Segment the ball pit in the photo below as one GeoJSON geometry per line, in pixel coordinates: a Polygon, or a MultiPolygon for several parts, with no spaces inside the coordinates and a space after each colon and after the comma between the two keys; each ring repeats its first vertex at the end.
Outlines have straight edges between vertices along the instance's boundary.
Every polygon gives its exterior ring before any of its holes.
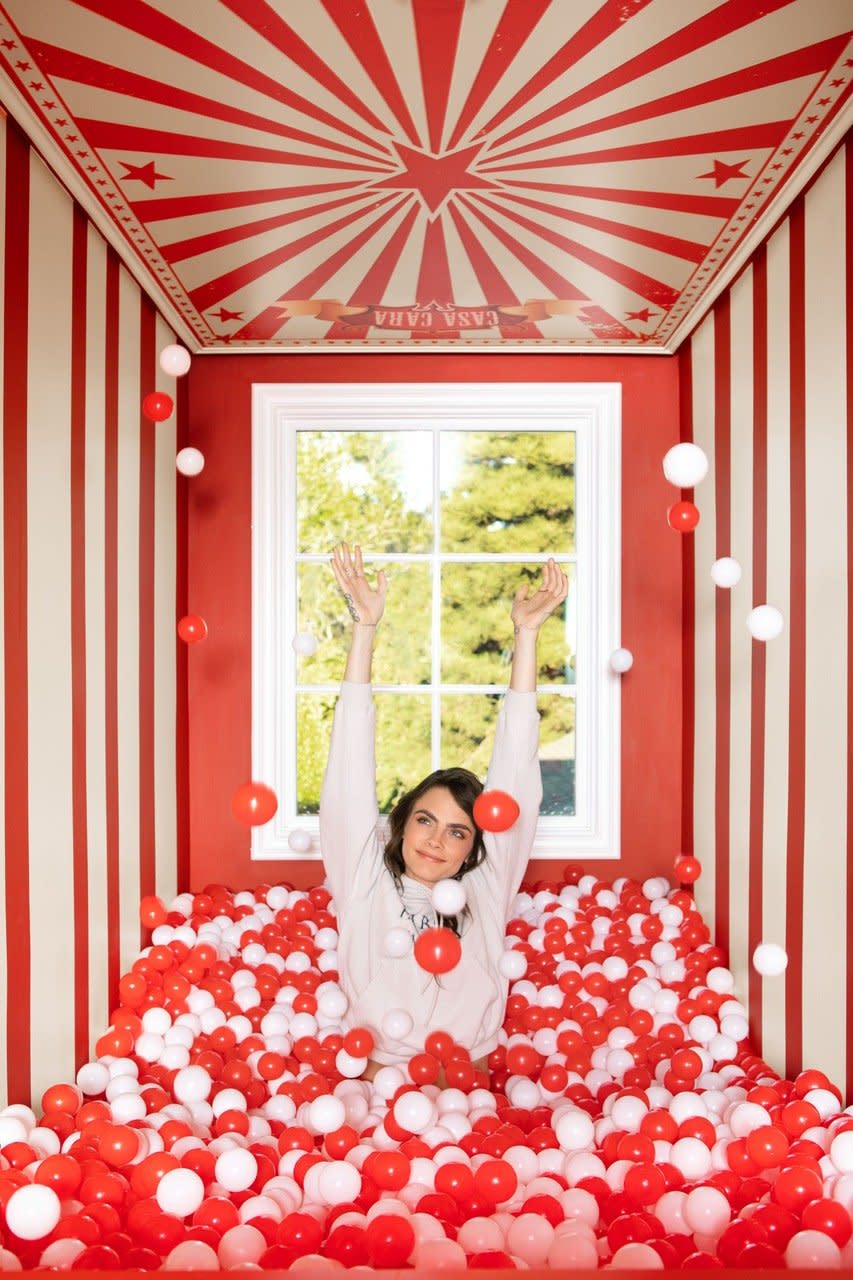
{"type": "Polygon", "coordinates": [[[40,1115],[18,1103],[0,1112],[0,1269],[110,1270],[325,1269],[546,1269],[848,1268],[853,1266],[853,1112],[823,1073],[811,1069],[785,1081],[753,1052],[725,955],[713,945],[690,892],[655,876],[641,884],[621,877],[610,885],[569,865],[561,882],[526,885],[516,899],[501,967],[509,983],[506,1018],[487,1072],[477,1071],[448,1028],[436,1028],[411,1062],[380,1069],[371,1082],[361,1079],[374,1045],[369,1029],[349,1026],[336,966],[337,929],[330,894],[322,885],[304,893],[283,884],[235,894],[216,884],[167,904],[146,897],[140,911],[152,939],[119,984],[120,1003],[77,1078],[44,1091],[40,1115]]]}

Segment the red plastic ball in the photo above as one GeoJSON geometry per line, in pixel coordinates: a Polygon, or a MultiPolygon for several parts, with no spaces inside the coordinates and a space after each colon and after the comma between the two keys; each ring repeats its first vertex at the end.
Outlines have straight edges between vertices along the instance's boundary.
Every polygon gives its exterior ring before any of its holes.
{"type": "Polygon", "coordinates": [[[474,820],[481,830],[495,833],[502,832],[513,826],[520,814],[519,806],[512,796],[502,790],[489,790],[481,793],[474,802],[473,809],[474,820]]]}
{"type": "Polygon", "coordinates": [[[231,801],[232,812],[239,821],[249,826],[258,826],[269,822],[277,811],[278,801],[275,792],[269,787],[262,783],[251,781],[240,785],[233,793],[231,801]]]}
{"type": "Polygon", "coordinates": [[[693,884],[700,877],[702,870],[701,862],[694,857],[687,855],[683,855],[676,859],[674,868],[676,876],[680,883],[685,884],[693,884]]]}
{"type": "Polygon", "coordinates": [[[434,974],[444,974],[456,967],[461,957],[461,944],[457,935],[447,928],[439,927],[424,930],[415,941],[413,949],[415,959],[418,965],[427,972],[434,974]]]}
{"type": "Polygon", "coordinates": [[[180,619],[177,625],[177,631],[180,639],[189,645],[196,644],[207,638],[208,634],[208,627],[204,618],[198,615],[188,614],[180,619]]]}
{"type": "Polygon", "coordinates": [[[174,401],[167,393],[160,391],[154,391],[147,394],[142,400],[142,412],[150,421],[159,422],[167,420],[172,414],[174,410],[174,401]]]}
{"type": "Polygon", "coordinates": [[[672,504],[667,510],[667,521],[671,528],[682,533],[692,532],[699,523],[700,515],[697,507],[691,502],[683,500],[672,504]]]}

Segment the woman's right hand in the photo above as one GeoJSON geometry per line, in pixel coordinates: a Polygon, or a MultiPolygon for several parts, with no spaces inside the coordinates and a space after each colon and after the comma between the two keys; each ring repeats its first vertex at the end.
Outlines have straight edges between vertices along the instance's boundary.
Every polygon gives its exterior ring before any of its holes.
{"type": "Polygon", "coordinates": [[[383,615],[387,588],[387,581],[384,569],[377,573],[375,588],[370,585],[364,573],[361,548],[356,544],[351,555],[349,545],[345,541],[334,548],[331,564],[337,583],[343,595],[354,623],[375,628],[383,615]]]}

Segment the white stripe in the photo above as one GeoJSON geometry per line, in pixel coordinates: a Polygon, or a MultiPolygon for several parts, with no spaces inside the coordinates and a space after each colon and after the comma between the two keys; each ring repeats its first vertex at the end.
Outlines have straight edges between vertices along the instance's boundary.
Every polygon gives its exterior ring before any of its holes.
{"type": "MultiPolygon", "coordinates": [[[[715,830],[714,800],[716,699],[715,676],[715,587],[708,571],[715,558],[715,506],[716,496],[714,466],[714,333],[712,320],[709,316],[691,338],[692,366],[693,440],[706,452],[711,465],[697,497],[702,516],[695,532],[695,633],[694,818],[694,853],[702,865],[702,873],[696,885],[696,900],[713,937],[715,926],[714,900],[715,882],[714,850],[715,830]]],[[[673,500],[677,499],[677,491],[673,489],[673,500]]]]}
{"type": "MultiPolygon", "coordinates": [[[[767,600],[789,618],[790,510],[789,263],[789,223],[784,222],[767,246],[767,364],[768,368],[767,493],[767,600]]],[[[790,633],[787,627],[766,649],[765,736],[763,896],[762,940],[784,946],[786,934],[788,744],[790,633]]],[[[762,1053],[767,1063],[784,1074],[786,1042],[785,979],[769,977],[762,982],[762,1053]]]]}
{"type": "Polygon", "coordinates": [[[87,263],[85,519],[86,623],[86,789],[88,824],[89,1011],[90,1049],[107,1024],[109,1009],[108,976],[108,913],[107,909],[105,699],[105,520],[104,497],[105,475],[105,341],[106,247],[100,235],[88,226],[87,263]]]}
{"type": "Polygon", "coordinates": [[[119,286],[119,321],[118,494],[117,558],[118,566],[118,773],[119,811],[120,959],[123,973],[139,953],[139,759],[139,437],[140,392],[139,387],[140,290],[122,267],[119,286]]]}
{"type": "MultiPolygon", "coordinates": [[[[154,758],[156,891],[168,901],[177,891],[176,716],[176,466],[177,411],[171,420],[157,425],[155,460],[155,488],[154,675],[154,758]]],[[[156,321],[156,354],[176,340],[159,315],[156,321]]],[[[161,373],[158,366],[158,385],[176,398],[175,380],[161,373]]],[[[192,478],[181,482],[192,485],[192,478]]]]}
{"type": "Polygon", "coordinates": [[[846,990],[847,726],[846,703],[847,659],[846,465],[845,342],[845,280],[842,268],[845,249],[845,156],[843,148],[808,194],[805,201],[806,442],[806,727],[805,858],[803,908],[803,1040],[809,1063],[818,1066],[843,1087],[846,1070],[846,990]],[[826,893],[831,885],[832,905],[826,893]]]}
{"type": "MultiPolygon", "coordinates": [[[[6,951],[7,937],[5,907],[5,822],[0,822],[0,1107],[6,1104],[8,1087],[7,1078],[6,1024],[7,1012],[6,951]]],[[[0,225],[5,226],[6,206],[5,176],[6,172],[6,118],[0,115],[0,225]]],[[[5,705],[5,654],[4,645],[0,644],[0,698],[5,705]]],[[[4,727],[0,725],[0,778],[5,777],[5,740],[4,727]]],[[[4,309],[0,305],[0,362],[5,357],[4,309]]],[[[5,284],[5,256],[0,252],[0,297],[2,297],[5,284]]],[[[4,561],[0,555],[0,601],[4,598],[4,561]]],[[[0,483],[0,531],[3,527],[4,508],[4,489],[0,483]]],[[[2,426],[3,402],[0,396],[0,422],[2,426]]]]}
{"type": "Polygon", "coordinates": [[[752,357],[753,281],[751,267],[732,288],[730,295],[731,344],[731,523],[730,554],[740,561],[743,572],[741,581],[731,592],[730,669],[730,802],[729,809],[730,869],[729,908],[730,966],[735,975],[737,988],[745,1000],[748,989],[748,962],[751,680],[752,640],[745,624],[752,600],[752,519],[753,433],[751,428],[753,408],[753,364],[752,357]]]}
{"type": "Polygon", "coordinates": [[[31,1007],[30,1011],[31,1087],[36,1098],[54,1080],[67,1078],[74,1068],[74,961],[70,609],[71,603],[70,527],[70,377],[72,201],[31,152],[30,259],[27,464],[29,831],[31,1007]]]}

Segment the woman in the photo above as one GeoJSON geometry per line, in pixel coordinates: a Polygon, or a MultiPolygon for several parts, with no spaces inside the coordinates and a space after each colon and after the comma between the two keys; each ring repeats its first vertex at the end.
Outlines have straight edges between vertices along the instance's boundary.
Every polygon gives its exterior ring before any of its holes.
{"type": "Polygon", "coordinates": [[[525,583],[516,594],[511,610],[515,638],[509,687],[500,710],[486,788],[508,792],[520,806],[520,816],[509,830],[499,833],[481,832],[473,817],[473,804],[483,785],[466,769],[450,769],[431,774],[400,800],[390,815],[387,841],[380,832],[375,782],[375,715],[370,685],[374,639],[384,608],[388,581],[381,570],[373,587],[365,576],[361,548],[343,543],[334,550],[331,565],[354,623],[345,673],[335,713],[329,757],[320,800],[321,849],[339,920],[339,981],[349,1001],[348,1023],[369,1029],[376,1043],[365,1077],[371,1080],[380,1066],[403,1064],[423,1049],[427,1035],[440,1029],[469,1051],[474,1067],[482,1070],[498,1041],[508,987],[498,968],[509,914],[531,852],[542,793],[538,749],[538,715],[536,707],[537,637],[542,623],[567,597],[567,578],[551,560],[544,566],[541,587],[531,596],[525,583]],[[414,935],[442,922],[461,936],[462,956],[458,966],[438,978],[419,967],[410,948],[405,956],[387,956],[383,945],[391,928],[403,926],[414,935]],[[431,890],[438,881],[453,878],[463,880],[467,904],[458,919],[440,920],[432,905],[431,890]],[[391,1042],[381,1027],[385,1013],[405,1009],[414,1024],[408,1033],[391,1042]]]}

